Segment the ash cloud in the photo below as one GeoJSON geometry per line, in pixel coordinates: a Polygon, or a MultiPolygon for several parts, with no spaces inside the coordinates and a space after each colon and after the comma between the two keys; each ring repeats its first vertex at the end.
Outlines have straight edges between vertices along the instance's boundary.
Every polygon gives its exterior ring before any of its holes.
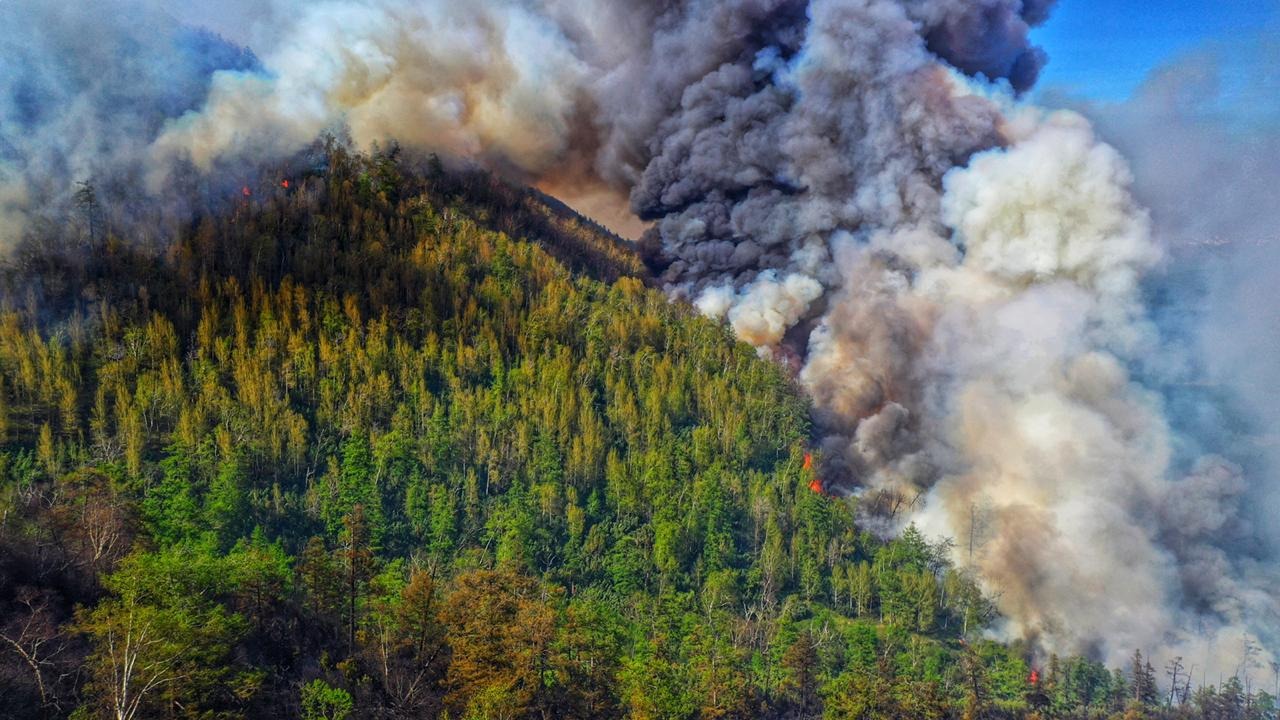
{"type": "MultiPolygon", "coordinates": [[[[1079,108],[1136,161],[1135,170],[1078,112],[1039,110],[1020,101],[1047,58],[1027,38],[1050,15],[1053,0],[485,0],[335,0],[267,3],[253,9],[236,38],[253,44],[253,55],[185,27],[157,5],[111,0],[105,26],[87,9],[23,0],[0,5],[0,48],[23,69],[0,80],[0,203],[12,234],[82,177],[130,177],[158,198],[175,175],[295,153],[326,129],[344,128],[360,146],[390,140],[488,166],[621,219],[627,209],[650,227],[642,241],[669,293],[724,321],[764,355],[792,364],[813,399],[825,481],[857,497],[866,523],[890,534],[909,522],[961,542],[980,508],[985,531],[972,556],[957,556],[998,592],[1008,635],[1034,638],[1045,651],[1093,653],[1118,664],[1136,648],[1234,671],[1246,642],[1276,642],[1275,541],[1258,508],[1280,506],[1266,453],[1250,453],[1213,422],[1237,417],[1218,394],[1188,389],[1258,362],[1217,330],[1234,305],[1231,288],[1209,277],[1200,294],[1188,294],[1178,279],[1201,277],[1179,252],[1180,237],[1270,231],[1276,223],[1244,231],[1277,181],[1238,199],[1222,183],[1240,174],[1220,142],[1162,114],[1186,87],[1172,80],[1125,108],[1079,108]],[[1211,298],[1201,320],[1187,321],[1176,309],[1189,298],[1211,298]],[[1172,161],[1161,142],[1195,148],[1189,161],[1172,161]],[[1211,351],[1207,365],[1185,349],[1190,338],[1211,351]],[[187,64],[163,62],[176,47],[191,54],[187,64]]],[[[1260,270],[1239,287],[1269,287],[1260,270]]],[[[1280,420],[1259,410],[1259,426],[1280,420]]]]}

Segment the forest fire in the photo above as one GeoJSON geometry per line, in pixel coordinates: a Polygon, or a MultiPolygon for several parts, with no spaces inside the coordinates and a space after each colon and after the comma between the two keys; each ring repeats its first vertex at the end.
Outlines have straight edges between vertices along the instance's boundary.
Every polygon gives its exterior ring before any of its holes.
{"type": "MultiPolygon", "coordinates": [[[[825,487],[823,481],[814,474],[810,479],[808,486],[811,491],[821,495],[826,495],[825,487]]],[[[814,465],[812,453],[807,452],[804,457],[802,468],[803,472],[807,474],[813,474],[814,465]]]]}
{"type": "Polygon", "coordinates": [[[1263,298],[1280,271],[1277,224],[1280,130],[1232,85],[1269,79],[1266,19],[1198,17],[1136,18],[1116,36],[1142,35],[1143,66],[1047,78],[1066,92],[1034,89],[1051,49],[1087,51],[1106,15],[1041,33],[1050,16],[1091,12],[1057,0],[344,0],[218,4],[157,0],[0,0],[0,194],[0,670],[3,720],[88,716],[413,717],[501,708],[502,715],[820,717],[870,711],[885,718],[1230,716],[1277,720],[1268,688],[1280,695],[1280,530],[1268,522],[1280,498],[1280,453],[1264,441],[1280,424],[1265,347],[1280,341],[1263,298]]]}

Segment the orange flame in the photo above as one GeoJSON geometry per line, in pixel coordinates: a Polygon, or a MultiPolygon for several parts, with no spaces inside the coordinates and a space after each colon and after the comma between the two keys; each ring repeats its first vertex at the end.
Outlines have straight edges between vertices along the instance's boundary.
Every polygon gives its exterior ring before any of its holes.
{"type": "Polygon", "coordinates": [[[244,186],[242,189],[242,195],[247,198],[252,196],[252,192],[248,186],[244,186]]]}
{"type": "Polygon", "coordinates": [[[815,493],[825,495],[825,486],[822,480],[813,473],[814,465],[812,453],[806,452],[803,461],[803,472],[812,476],[808,485],[809,489],[815,493]]]}
{"type": "Polygon", "coordinates": [[[1030,672],[1028,679],[1028,683],[1031,685],[1037,685],[1039,681],[1039,674],[1037,670],[1033,668],[1030,672]]]}
{"type": "Polygon", "coordinates": [[[287,190],[290,186],[290,182],[287,178],[281,182],[281,187],[287,190]]]}

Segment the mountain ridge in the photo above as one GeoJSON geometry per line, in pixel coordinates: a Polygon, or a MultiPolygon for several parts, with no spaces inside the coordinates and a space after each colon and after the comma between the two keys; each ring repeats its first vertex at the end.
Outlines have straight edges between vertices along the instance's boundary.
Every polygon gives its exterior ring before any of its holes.
{"type": "MultiPolygon", "coordinates": [[[[856,499],[833,499],[811,490],[809,403],[786,374],[717,324],[650,287],[638,254],[567,209],[483,173],[456,173],[390,149],[365,156],[331,141],[298,171],[271,170],[225,207],[188,223],[164,252],[132,247],[110,226],[87,232],[90,251],[76,257],[25,250],[6,275],[8,306],[0,316],[0,629],[18,650],[0,659],[0,715],[8,717],[765,717],[1028,717],[1051,710],[1064,717],[1159,711],[1153,671],[1138,657],[1129,678],[1084,658],[1055,659],[1039,673],[1031,646],[995,643],[982,634],[998,618],[972,577],[950,565],[950,546],[909,529],[892,542],[876,538],[855,523],[856,499]],[[112,639],[141,632],[147,641],[122,650],[112,639]]],[[[1224,687],[1224,695],[1263,708],[1266,697],[1224,687]]],[[[83,245],[86,222],[63,228],[68,246],[83,245]]]]}

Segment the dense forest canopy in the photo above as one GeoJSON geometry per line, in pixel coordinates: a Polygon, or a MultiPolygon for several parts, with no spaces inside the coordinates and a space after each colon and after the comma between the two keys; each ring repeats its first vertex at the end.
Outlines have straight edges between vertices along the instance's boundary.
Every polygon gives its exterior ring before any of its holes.
{"type": "Polygon", "coordinates": [[[1202,688],[1191,664],[1155,669],[1137,652],[1131,667],[1111,670],[1087,658],[1038,658],[1030,646],[987,639],[998,617],[972,577],[952,566],[950,542],[909,529],[887,542],[855,523],[855,501],[814,493],[808,404],[783,371],[714,323],[646,286],[643,265],[630,248],[554,201],[475,172],[454,172],[389,151],[363,155],[332,142],[315,147],[304,166],[203,212],[164,250],[138,248],[107,222],[90,185],[82,187],[80,215],[16,252],[7,265],[0,344],[0,718],[224,718],[720,718],[1275,717],[1257,669],[1202,688]]]}

